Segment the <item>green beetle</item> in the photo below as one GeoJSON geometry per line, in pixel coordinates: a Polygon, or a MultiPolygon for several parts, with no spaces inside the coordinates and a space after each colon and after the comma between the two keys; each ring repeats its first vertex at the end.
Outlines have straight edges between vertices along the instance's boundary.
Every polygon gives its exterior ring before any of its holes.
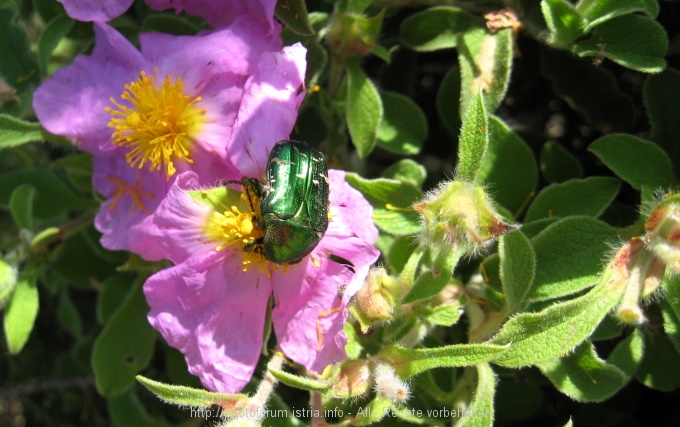
{"type": "Polygon", "coordinates": [[[241,182],[247,193],[252,192],[260,198],[260,218],[256,219],[258,226],[264,231],[264,237],[248,245],[244,250],[249,250],[249,246],[256,245],[255,250],[261,253],[265,259],[275,263],[288,263],[293,264],[299,262],[315,248],[326,232],[328,225],[329,191],[327,164],[324,155],[304,142],[286,140],[276,142],[269,156],[266,172],[266,185],[256,179],[244,177],[241,182]]]}

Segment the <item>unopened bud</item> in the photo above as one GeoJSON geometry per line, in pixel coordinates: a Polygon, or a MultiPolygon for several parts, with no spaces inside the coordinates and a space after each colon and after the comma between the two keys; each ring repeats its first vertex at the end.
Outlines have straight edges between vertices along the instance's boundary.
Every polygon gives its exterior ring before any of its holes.
{"type": "Polygon", "coordinates": [[[648,234],[645,237],[645,242],[650,249],[672,270],[676,272],[680,272],[680,194],[674,194],[661,201],[652,211],[644,226],[648,234]]]}
{"type": "Polygon", "coordinates": [[[361,289],[356,293],[353,307],[351,311],[359,321],[363,332],[366,332],[372,323],[383,321],[389,321],[393,319],[396,304],[398,303],[403,294],[403,289],[398,279],[389,275],[383,267],[376,267],[371,269],[361,289]]]}
{"type": "Polygon", "coordinates": [[[639,324],[647,322],[640,304],[642,297],[657,288],[660,281],[659,274],[663,272],[660,261],[645,246],[644,241],[640,238],[633,238],[619,249],[614,258],[609,264],[603,276],[613,288],[624,287],[623,296],[617,312],[618,317],[621,322],[629,324],[639,324]],[[647,286],[651,290],[646,291],[647,286]]]}
{"type": "Polygon", "coordinates": [[[387,364],[381,363],[374,369],[375,391],[377,396],[385,398],[395,403],[404,403],[410,398],[410,388],[408,384],[396,375],[394,368],[387,364]]]}
{"type": "Polygon", "coordinates": [[[379,35],[384,15],[384,10],[374,17],[370,18],[360,15],[333,13],[329,27],[328,38],[331,44],[333,52],[338,56],[345,58],[350,57],[364,56],[371,52],[375,44],[376,39],[379,35]]]}
{"type": "Polygon", "coordinates": [[[505,223],[493,208],[490,200],[483,188],[470,183],[459,181],[450,181],[443,183],[436,189],[427,194],[425,200],[414,205],[414,209],[422,215],[424,226],[419,239],[424,245],[442,250],[462,250],[467,253],[474,252],[481,248],[484,243],[496,238],[515,227],[505,223]]]}
{"type": "Polygon", "coordinates": [[[329,381],[332,383],[328,393],[332,397],[344,399],[363,395],[369,388],[371,381],[370,369],[367,362],[363,360],[349,360],[335,367],[331,373],[329,381]]]}

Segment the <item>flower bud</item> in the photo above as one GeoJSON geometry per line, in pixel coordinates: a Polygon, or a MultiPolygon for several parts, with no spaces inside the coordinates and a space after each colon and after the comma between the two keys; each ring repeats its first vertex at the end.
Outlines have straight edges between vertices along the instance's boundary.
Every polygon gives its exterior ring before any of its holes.
{"type": "Polygon", "coordinates": [[[651,293],[659,286],[663,272],[662,264],[654,254],[645,247],[644,241],[640,238],[633,238],[619,249],[605,271],[603,276],[612,287],[625,287],[622,299],[617,311],[618,318],[621,322],[629,324],[641,324],[647,321],[639,302],[642,297],[651,293]]]}
{"type": "Polygon", "coordinates": [[[645,242],[650,249],[672,270],[676,272],[680,272],[680,194],[674,194],[661,201],[652,211],[648,219],[645,224],[645,229],[648,233],[645,237],[645,242]]]}
{"type": "Polygon", "coordinates": [[[379,34],[384,16],[384,10],[374,17],[370,18],[360,15],[333,13],[329,27],[328,38],[331,44],[333,50],[336,55],[344,58],[349,57],[364,56],[371,52],[375,44],[375,41],[379,34]]]}
{"type": "Polygon", "coordinates": [[[345,399],[363,395],[368,390],[371,380],[370,370],[367,362],[363,360],[350,360],[334,367],[331,373],[329,380],[332,384],[327,394],[337,398],[345,399]]]}
{"type": "Polygon", "coordinates": [[[504,222],[493,208],[490,200],[483,188],[470,183],[459,181],[451,181],[443,183],[436,189],[427,194],[425,200],[414,205],[414,209],[422,215],[424,227],[419,239],[423,245],[441,250],[461,250],[467,253],[474,252],[482,248],[483,244],[513,229],[515,227],[504,222]]]}
{"type": "Polygon", "coordinates": [[[410,398],[410,388],[408,384],[396,375],[394,368],[387,364],[381,363],[374,369],[375,391],[377,396],[388,399],[395,403],[404,403],[410,398]]]}
{"type": "Polygon", "coordinates": [[[351,311],[359,321],[361,326],[362,332],[366,332],[373,323],[383,321],[389,321],[393,319],[394,315],[395,306],[401,298],[403,294],[403,289],[398,279],[389,275],[383,267],[375,267],[370,270],[367,278],[362,287],[355,295],[353,307],[351,311]]]}

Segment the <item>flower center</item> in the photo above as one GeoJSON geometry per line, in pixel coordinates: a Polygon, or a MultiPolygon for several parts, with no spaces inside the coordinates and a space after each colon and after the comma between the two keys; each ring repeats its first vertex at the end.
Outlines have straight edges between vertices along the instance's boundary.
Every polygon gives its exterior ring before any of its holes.
{"type": "Polygon", "coordinates": [[[114,129],[113,135],[113,143],[122,147],[129,147],[130,151],[126,155],[126,160],[131,167],[143,168],[148,164],[149,171],[165,169],[167,179],[176,173],[175,162],[181,159],[192,164],[191,153],[193,139],[200,129],[204,121],[205,110],[195,105],[202,99],[198,97],[192,98],[184,93],[182,78],[173,79],[168,75],[158,87],[154,81],[158,79],[158,69],[154,69],[155,75],[148,75],[142,71],[138,80],[126,85],[119,102],[112,98],[110,100],[118,108],[105,107],[111,116],[108,126],[114,129]],[[123,105],[124,100],[132,106],[123,105]]]}

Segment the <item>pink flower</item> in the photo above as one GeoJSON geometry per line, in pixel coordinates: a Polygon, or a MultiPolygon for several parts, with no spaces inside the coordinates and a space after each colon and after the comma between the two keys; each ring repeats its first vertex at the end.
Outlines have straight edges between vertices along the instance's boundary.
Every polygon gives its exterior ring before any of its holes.
{"type": "Polygon", "coordinates": [[[328,230],[316,248],[298,264],[282,265],[271,263],[253,251],[244,250],[245,245],[262,234],[253,223],[248,201],[233,190],[186,192],[199,187],[197,176],[190,172],[181,175],[153,216],[161,246],[176,265],[150,277],[143,288],[151,310],[148,319],[170,344],[184,353],[190,372],[200,377],[204,386],[213,391],[232,393],[239,391],[250,380],[262,348],[267,306],[273,294],[272,322],[279,345],[286,356],[313,371],[321,372],[327,365],[345,358],[344,347],[347,341],[342,329],[348,315],[346,305],[362,284],[370,266],[380,255],[373,245],[377,237],[377,230],[371,220],[372,208],[359,192],[345,183],[343,171],[330,170],[329,175],[330,197],[330,220],[328,230]],[[330,259],[331,254],[351,262],[351,267],[330,259]]]}
{"type": "Polygon", "coordinates": [[[143,232],[149,223],[145,220],[158,206],[179,173],[191,170],[198,172],[199,185],[213,185],[227,179],[239,179],[241,174],[229,159],[240,157],[228,151],[228,147],[238,146],[240,150],[254,150],[251,138],[265,136],[274,141],[288,137],[297,117],[297,110],[304,96],[305,49],[300,45],[282,48],[281,42],[262,36],[264,25],[244,16],[237,19],[229,27],[196,36],[173,36],[154,33],[140,35],[141,52],[107,24],[95,24],[96,44],[92,56],[78,56],[71,65],[58,71],[34,93],[34,108],[41,123],[49,132],[73,138],[78,147],[93,154],[95,158],[94,186],[107,200],[99,211],[95,224],[104,235],[102,245],[113,250],[133,250],[149,260],[159,259],[162,254],[148,245],[144,251],[136,242],[138,232],[143,232]]]}
{"type": "MultiPolygon", "coordinates": [[[[191,15],[202,17],[214,28],[222,28],[230,25],[240,16],[249,15],[266,26],[268,35],[277,36],[280,31],[280,27],[274,19],[276,0],[224,0],[220,1],[210,0],[146,0],[147,5],[158,11],[174,8],[178,14],[184,11],[191,15]]],[[[77,20],[86,21],[105,22],[113,19],[124,13],[132,4],[134,0],[58,0],[64,7],[68,15],[77,20]]]]}

